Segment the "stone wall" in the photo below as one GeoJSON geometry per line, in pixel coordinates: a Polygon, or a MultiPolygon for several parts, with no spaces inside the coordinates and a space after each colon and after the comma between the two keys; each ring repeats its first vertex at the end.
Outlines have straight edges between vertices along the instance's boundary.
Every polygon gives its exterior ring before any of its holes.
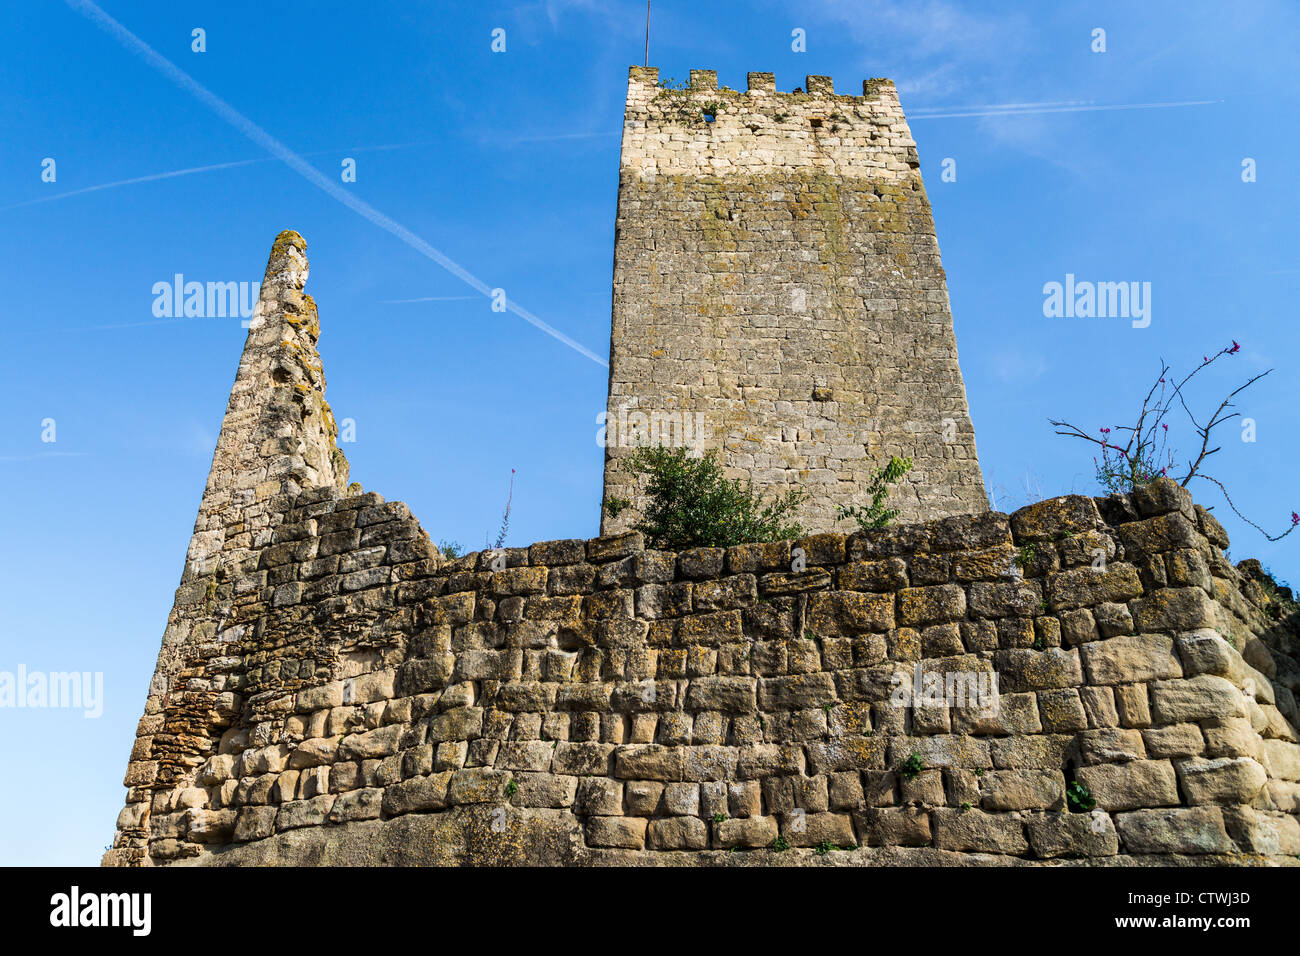
{"type": "Polygon", "coordinates": [[[729,473],[776,492],[797,486],[812,495],[799,517],[808,530],[842,530],[835,508],[863,501],[868,478],[894,454],[913,457],[915,466],[897,496],[904,521],[988,510],[956,347],[945,277],[914,143],[892,82],[867,80],[861,96],[835,95],[830,77],[807,77],[806,92],[776,93],[772,74],[751,73],[747,93],[718,88],[712,71],[692,71],[689,90],[660,87],[657,69],[631,68],[622,146],[616,230],[604,495],[633,502],[622,514],[603,513],[602,534],[632,528],[644,501],[622,461],[640,441],[722,450],[729,473]]]}
{"type": "Polygon", "coordinates": [[[323,392],[314,304],[301,291],[307,268],[301,236],[285,232],[275,244],[124,781],[129,790],[105,864],[394,863],[575,864],[1292,862],[1300,852],[1300,668],[1294,643],[1300,615],[1259,584],[1256,564],[1229,565],[1222,526],[1165,478],[1130,496],[1055,498],[1015,512],[955,516],[869,532],[675,553],[651,549],[637,532],[444,558],[405,506],[349,486],[323,392]]]}
{"type": "Polygon", "coordinates": [[[777,857],[780,842],[868,862],[883,848],[915,848],[920,861],[967,854],[1038,860],[1204,856],[1217,862],[1300,853],[1300,746],[1295,742],[1297,669],[1288,632],[1267,625],[1264,597],[1221,558],[1219,526],[1169,483],[1137,499],[1059,498],[1007,515],[961,517],[877,532],[674,554],[646,549],[639,533],[441,559],[406,507],[371,494],[339,498],[328,488],[300,494],[256,560],[216,595],[223,627],[143,719],[127,780],[132,796],[105,862],[739,862],[735,849],[777,857]],[[969,696],[997,677],[996,710],[980,699],[910,702],[899,695],[933,677],[960,675],[969,696]],[[1064,788],[1079,780],[1098,803],[1093,813],[1069,813],[1064,788]]]}

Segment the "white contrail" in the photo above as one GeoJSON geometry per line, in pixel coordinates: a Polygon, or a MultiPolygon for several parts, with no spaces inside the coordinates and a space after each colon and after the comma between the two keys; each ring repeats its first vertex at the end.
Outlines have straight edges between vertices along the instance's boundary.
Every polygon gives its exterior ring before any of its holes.
{"type": "Polygon", "coordinates": [[[968,111],[927,113],[917,111],[909,112],[908,119],[914,120],[945,118],[1028,115],[1054,113],[1131,110],[1186,107],[1218,104],[1223,100],[1205,100],[1203,101],[1190,101],[1123,104],[1038,106],[1022,109],[999,107],[974,108],[968,111]]]}
{"type": "MultiPolygon", "coordinates": [[[[297,173],[341,203],[435,262],[485,296],[492,297],[492,288],[408,229],[349,192],[317,170],[296,153],[236,110],[148,45],[90,0],[66,0],[67,4],[93,21],[120,43],[178,86],[192,94],[249,139],[282,161],[297,173]]],[[[607,368],[607,362],[585,347],[512,301],[505,299],[506,308],[544,332],[600,365],[607,368]]]]}
{"type": "Polygon", "coordinates": [[[39,454],[15,455],[4,455],[0,456],[0,461],[25,461],[59,457],[86,457],[90,453],[82,452],[46,452],[39,454]]]}
{"type": "Polygon", "coordinates": [[[910,116],[917,113],[946,112],[962,110],[1022,110],[1044,108],[1094,105],[1096,100],[1072,100],[1070,101],[1043,101],[1020,103],[998,104],[953,105],[940,107],[908,107],[906,112],[910,116]]]}
{"type": "Polygon", "coordinates": [[[506,142],[513,144],[588,139],[621,136],[622,130],[608,130],[604,131],[581,133],[543,134],[518,136],[510,138],[506,142]]]}
{"type": "Polygon", "coordinates": [[[393,300],[380,300],[380,304],[406,304],[441,301],[460,301],[473,299],[477,297],[465,296],[429,296],[409,299],[393,300]]]}
{"type": "Polygon", "coordinates": [[[69,328],[62,330],[68,332],[110,330],[160,325],[180,326],[195,319],[206,318],[197,316],[177,316],[172,318],[126,323],[69,328]]]}
{"type": "Polygon", "coordinates": [[[265,158],[258,158],[210,165],[154,174],[101,184],[68,191],[49,196],[19,202],[0,207],[0,211],[59,200],[83,194],[134,184],[161,180],[176,177],[270,161],[265,158]]]}
{"type": "MultiPolygon", "coordinates": [[[[52,195],[0,206],[1,211],[37,204],[52,202],[80,195],[118,187],[231,168],[274,161],[274,157],[255,158],[208,165],[153,174],[80,188],[52,195]]],[[[344,152],[361,152],[394,150],[419,145],[433,145],[417,143],[413,144],[396,144],[365,147],[355,146],[337,150],[325,150],[302,154],[306,156],[336,154],[344,152]]]]}

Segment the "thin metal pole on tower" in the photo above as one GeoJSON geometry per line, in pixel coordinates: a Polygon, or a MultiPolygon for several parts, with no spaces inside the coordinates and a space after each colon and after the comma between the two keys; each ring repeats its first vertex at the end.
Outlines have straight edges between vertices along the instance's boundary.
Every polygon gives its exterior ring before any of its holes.
{"type": "Polygon", "coordinates": [[[648,68],[649,31],[650,27],[650,16],[651,0],[647,0],[646,28],[645,31],[645,58],[643,66],[648,68]]]}

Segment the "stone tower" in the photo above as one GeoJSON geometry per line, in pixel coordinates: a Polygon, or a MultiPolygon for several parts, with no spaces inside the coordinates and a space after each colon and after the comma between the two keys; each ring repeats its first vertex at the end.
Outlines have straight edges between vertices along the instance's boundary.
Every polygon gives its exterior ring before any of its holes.
{"type": "Polygon", "coordinates": [[[747,93],[718,88],[714,71],[692,71],[688,89],[659,84],[657,68],[630,69],[622,147],[616,232],[604,493],[633,503],[615,518],[604,512],[601,533],[621,532],[636,522],[641,502],[622,461],[639,442],[721,450],[729,473],[773,492],[797,486],[811,494],[799,518],[811,530],[847,529],[835,508],[864,501],[868,478],[894,454],[913,457],[915,467],[890,498],[905,522],[988,510],[957,353],[945,277],[914,143],[891,81],[867,80],[861,96],[835,95],[830,77],[808,76],[805,90],[778,94],[771,73],[749,73],[747,93]]]}

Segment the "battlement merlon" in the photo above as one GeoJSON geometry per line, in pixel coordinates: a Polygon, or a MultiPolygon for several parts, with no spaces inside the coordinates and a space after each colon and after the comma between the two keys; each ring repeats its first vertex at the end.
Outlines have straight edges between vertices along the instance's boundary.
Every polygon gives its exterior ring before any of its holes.
{"type": "Polygon", "coordinates": [[[749,73],[747,92],[718,87],[716,70],[691,70],[689,85],[660,84],[657,67],[630,68],[623,137],[622,166],[640,176],[692,172],[760,174],[772,166],[773,156],[783,156],[807,168],[820,168],[836,175],[887,181],[916,180],[915,188],[923,188],[912,173],[920,168],[916,146],[892,80],[865,79],[861,96],[835,94],[831,76],[806,76],[804,91],[777,92],[773,73],[749,73]],[[680,149],[680,131],[689,134],[688,145],[680,149]]]}
{"type": "MultiPolygon", "coordinates": [[[[776,91],[775,74],[770,72],[748,72],[747,77],[747,94],[764,93],[783,98],[806,98],[812,96],[831,96],[848,100],[867,100],[889,95],[897,100],[897,92],[892,80],[885,78],[870,78],[863,81],[863,91],[861,96],[835,93],[832,77],[821,75],[806,75],[803,88],[790,92],[776,91]]],[[[719,90],[716,70],[690,70],[689,75],[689,85],[682,92],[717,92],[743,95],[738,91],[723,87],[719,90]]],[[[669,88],[660,86],[658,67],[644,67],[632,66],[629,70],[629,85],[657,90],[669,88]]]]}

